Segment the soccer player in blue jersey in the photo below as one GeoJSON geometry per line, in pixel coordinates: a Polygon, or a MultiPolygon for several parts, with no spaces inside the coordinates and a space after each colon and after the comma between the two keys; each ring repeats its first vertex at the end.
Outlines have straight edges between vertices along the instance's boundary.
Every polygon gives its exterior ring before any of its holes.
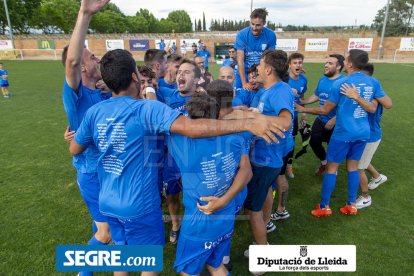
{"type": "Polygon", "coordinates": [[[11,95],[8,90],[9,85],[8,78],[8,74],[7,70],[4,70],[4,66],[3,63],[0,63],[0,83],[4,97],[7,98],[11,96],[11,95]]]}
{"type": "MultiPolygon", "coordinates": [[[[315,154],[319,159],[321,163],[320,167],[315,172],[316,176],[325,172],[327,162],[325,149],[322,144],[324,142],[329,143],[331,137],[333,132],[336,120],[336,109],[333,109],[327,116],[319,115],[315,120],[312,126],[312,131],[310,141],[310,145],[315,154]]],[[[337,54],[331,54],[325,65],[324,76],[319,81],[314,94],[305,100],[300,100],[300,104],[305,105],[319,101],[320,108],[324,105],[329,96],[331,88],[334,82],[345,76],[341,74],[341,72],[344,66],[344,56],[337,54]]]]}
{"type": "Polygon", "coordinates": [[[166,71],[165,77],[158,80],[158,86],[161,87],[166,87],[172,89],[177,89],[176,76],[182,60],[181,56],[177,54],[172,54],[167,57],[168,67],[166,71]]]}
{"type": "Polygon", "coordinates": [[[268,49],[275,49],[276,45],[276,37],[275,32],[265,27],[266,21],[267,11],[263,9],[255,9],[250,16],[251,26],[240,31],[237,35],[234,46],[237,50],[238,71],[236,73],[236,79],[235,88],[242,88],[251,92],[252,88],[248,83],[247,70],[254,64],[259,64],[263,52],[268,49]]]}
{"type": "MultiPolygon", "coordinates": [[[[380,178],[378,181],[377,186],[386,181],[387,177],[384,175],[379,175],[376,171],[374,167],[370,164],[373,157],[381,141],[382,135],[382,130],[380,126],[380,122],[382,117],[383,107],[388,109],[392,107],[392,102],[390,98],[386,95],[386,100],[384,106],[374,99],[373,102],[377,107],[376,112],[372,114],[370,113],[368,114],[368,118],[370,126],[370,137],[364,151],[360,161],[358,163],[358,168],[360,179],[360,183],[361,195],[356,201],[356,205],[357,209],[365,208],[372,204],[372,199],[370,195],[369,197],[368,188],[372,189],[372,183],[370,188],[369,182],[364,170],[368,170],[374,177],[375,172],[377,173],[376,178],[380,178]]],[[[361,72],[369,76],[372,76],[374,71],[374,66],[372,63],[368,63],[361,72]]]]}
{"type": "MultiPolygon", "coordinates": [[[[289,56],[289,84],[295,92],[295,103],[299,104],[300,99],[304,100],[304,94],[307,90],[307,78],[302,74],[304,57],[301,53],[294,53],[289,56]]],[[[293,161],[294,149],[288,153],[287,175],[291,178],[294,178],[293,170],[292,165],[293,161]]],[[[298,132],[298,113],[299,112],[295,111],[294,118],[293,136],[294,140],[298,132]]],[[[307,121],[306,115],[303,114],[301,117],[301,121],[307,121]]]]}
{"type": "Polygon", "coordinates": [[[264,89],[264,85],[258,82],[257,81],[257,68],[258,64],[253,64],[248,70],[247,72],[248,76],[249,84],[252,89],[251,91],[246,90],[242,88],[239,88],[235,89],[235,96],[233,102],[233,107],[238,107],[245,111],[249,108],[250,108],[254,98],[256,94],[259,90],[264,89]]]}
{"type": "Polygon", "coordinates": [[[161,39],[160,42],[156,43],[159,45],[159,49],[162,50],[164,50],[165,46],[164,39],[161,39]]]}
{"type": "MultiPolygon", "coordinates": [[[[211,275],[230,275],[222,261],[230,243],[234,228],[235,208],[235,196],[243,190],[252,175],[246,143],[251,136],[248,132],[220,137],[201,139],[192,139],[172,133],[167,144],[177,162],[183,176],[183,201],[185,208],[184,216],[189,219],[183,220],[182,228],[177,248],[176,260],[173,267],[183,275],[196,275],[200,274],[205,263],[211,275]]],[[[207,94],[201,93],[192,97],[186,105],[189,117],[193,119],[201,118],[218,119],[220,111],[219,104],[207,94]]]]}
{"type": "MultiPolygon", "coordinates": [[[[152,69],[156,76],[157,77],[153,80],[155,85],[159,85],[158,84],[159,79],[164,78],[166,73],[169,66],[167,59],[167,52],[163,50],[152,49],[148,49],[150,50],[147,50],[144,56],[144,61],[146,66],[152,69]]],[[[160,95],[157,90],[155,95],[148,94],[146,99],[163,101],[161,97],[160,99],[160,95]]]]}
{"type": "Polygon", "coordinates": [[[380,103],[385,103],[387,99],[386,95],[378,83],[374,78],[364,75],[361,71],[368,62],[368,53],[362,50],[352,49],[346,57],[344,63],[344,71],[349,75],[336,81],[332,86],[328,99],[322,107],[316,108],[305,108],[296,104],[297,111],[318,115],[327,115],[336,107],[336,114],[337,118],[335,128],[328,146],[327,155],[328,161],[322,185],[321,201],[316,210],[310,212],[315,216],[328,216],[333,213],[329,206],[330,197],[336,184],[336,174],[339,166],[345,158],[347,159],[348,183],[348,200],[344,208],[339,209],[344,214],[357,214],[356,199],[359,182],[358,163],[363,153],[366,144],[370,137],[370,128],[368,120],[367,112],[374,113],[376,108],[372,101],[375,97],[380,103]],[[357,93],[352,93],[344,90],[344,87],[357,87],[357,93]]]}
{"type": "Polygon", "coordinates": [[[236,50],[232,45],[229,49],[228,54],[229,52],[229,59],[224,60],[222,66],[222,67],[226,66],[230,66],[236,70],[238,69],[236,67],[237,63],[236,54],[236,50]]]}
{"type": "MultiPolygon", "coordinates": [[[[113,241],[118,245],[132,245],[153,244],[164,245],[164,228],[157,185],[158,172],[158,165],[153,153],[158,148],[156,136],[160,133],[177,133],[194,139],[212,137],[247,131],[263,138],[267,141],[277,141],[275,134],[284,136],[279,130],[283,127],[266,121],[245,120],[231,121],[191,120],[165,105],[156,101],[139,100],[140,82],[135,61],[130,53],[125,50],[114,50],[105,54],[100,63],[103,80],[114,93],[112,98],[95,105],[87,111],[83,121],[70,145],[70,151],[72,155],[77,155],[86,150],[89,146],[94,145],[99,149],[100,155],[97,166],[101,187],[99,201],[99,210],[104,215],[110,227],[113,241]]],[[[143,272],[142,275],[158,275],[158,272],[143,272]]],[[[192,74],[186,70],[184,74],[192,74]]]]}
{"type": "Polygon", "coordinates": [[[204,43],[201,48],[202,49],[198,51],[196,55],[202,57],[205,63],[205,68],[207,72],[209,68],[209,60],[211,64],[211,69],[213,69],[213,64],[210,52],[207,49],[206,51],[206,46],[204,43]]]}
{"type": "MultiPolygon", "coordinates": [[[[264,223],[264,212],[263,205],[265,201],[270,187],[279,175],[283,162],[283,152],[286,142],[285,140],[273,145],[266,145],[264,140],[258,138],[252,145],[252,151],[250,157],[253,172],[253,176],[248,185],[248,194],[244,204],[250,227],[256,244],[263,245],[267,245],[266,226],[264,223]]],[[[294,96],[289,86],[281,81],[288,68],[287,56],[285,52],[279,50],[269,49],[264,52],[257,68],[258,74],[258,82],[264,85],[265,90],[259,101],[258,108],[263,115],[272,116],[287,131],[291,128],[293,115],[293,108],[294,96]]],[[[266,216],[270,218],[270,210],[266,216]]],[[[245,254],[248,258],[248,249],[245,254]]]]}
{"type": "MultiPolygon", "coordinates": [[[[87,110],[95,104],[104,101],[110,97],[112,93],[102,94],[102,89],[96,89],[95,87],[98,81],[102,79],[101,73],[98,69],[100,60],[84,46],[88,26],[93,14],[97,13],[109,0],[102,1],[84,0],[82,2],[73,34],[70,40],[69,46],[65,47],[62,53],[62,62],[65,68],[65,78],[63,90],[63,100],[65,111],[68,117],[70,131],[77,131],[87,110]]],[[[73,157],[73,165],[77,171],[77,182],[83,198],[93,218],[93,235],[88,244],[91,245],[105,245],[109,243],[111,239],[110,229],[105,218],[101,213],[99,209],[99,203],[100,183],[97,172],[99,152],[98,147],[92,146],[84,152],[78,154],[73,157]]],[[[92,272],[81,272],[80,275],[92,275],[92,272]]]]}

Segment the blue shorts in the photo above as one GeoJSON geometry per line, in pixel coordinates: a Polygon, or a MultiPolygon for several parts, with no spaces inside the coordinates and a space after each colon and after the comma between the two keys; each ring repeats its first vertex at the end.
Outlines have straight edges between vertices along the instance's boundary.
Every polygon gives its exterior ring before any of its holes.
{"type": "Polygon", "coordinates": [[[187,239],[181,234],[178,240],[176,255],[176,259],[173,268],[179,273],[183,270],[186,274],[193,275],[197,275],[201,273],[205,264],[217,269],[221,264],[227,250],[231,242],[231,238],[233,234],[233,230],[232,230],[222,237],[215,241],[209,242],[194,241],[187,239]]]}
{"type": "Polygon", "coordinates": [[[161,208],[158,208],[150,213],[135,219],[120,219],[109,216],[105,216],[110,229],[112,239],[115,245],[160,245],[165,246],[165,231],[163,218],[161,208]]]}
{"type": "Polygon", "coordinates": [[[178,166],[170,153],[168,153],[165,160],[164,167],[163,179],[165,194],[168,195],[174,195],[179,193],[183,190],[182,186],[181,173],[178,166]]]}
{"type": "Polygon", "coordinates": [[[82,196],[87,206],[92,217],[95,222],[106,222],[105,216],[100,213],[99,208],[99,200],[100,186],[98,177],[97,173],[80,173],[78,170],[77,175],[77,183],[80,190],[82,196]]]}
{"type": "Polygon", "coordinates": [[[348,142],[331,139],[328,145],[327,154],[326,158],[329,162],[342,163],[346,157],[349,160],[355,160],[359,161],[361,158],[368,140],[360,140],[352,142],[348,142]]]}
{"type": "Polygon", "coordinates": [[[0,85],[2,86],[0,87],[8,87],[9,85],[9,83],[5,83],[0,85]]]}
{"type": "Polygon", "coordinates": [[[275,168],[263,166],[252,163],[251,164],[253,174],[252,178],[247,185],[248,189],[248,193],[244,205],[248,210],[252,211],[257,212],[261,211],[264,203],[266,199],[269,189],[273,183],[277,178],[280,172],[280,168],[275,168]]]}

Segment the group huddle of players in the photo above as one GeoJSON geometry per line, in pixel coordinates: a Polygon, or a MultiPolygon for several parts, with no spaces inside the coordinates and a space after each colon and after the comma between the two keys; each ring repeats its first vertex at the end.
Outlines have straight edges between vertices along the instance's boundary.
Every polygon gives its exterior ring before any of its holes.
{"type": "MultiPolygon", "coordinates": [[[[294,139],[298,131],[307,136],[306,113],[319,115],[313,124],[310,145],[322,163],[316,174],[325,172],[320,203],[311,214],[318,217],[332,215],[328,202],[335,185],[338,166],[346,157],[348,176],[348,200],[341,212],[347,214],[356,214],[358,209],[371,205],[368,188],[374,188],[385,181],[386,177],[377,173],[369,164],[381,138],[380,122],[383,107],[390,108],[392,103],[377,80],[371,77],[373,70],[366,52],[352,49],[346,57],[336,54],[330,55],[314,95],[306,99],[307,80],[303,73],[303,54],[295,53],[288,57],[285,52],[274,49],[277,42],[275,33],[265,27],[267,11],[257,8],[251,15],[251,26],[240,31],[237,36],[234,47],[229,50],[230,60],[225,61],[220,71],[218,80],[214,80],[205,65],[205,57],[197,54],[193,61],[175,54],[168,56],[166,51],[153,49],[147,51],[144,58],[145,66],[137,66],[132,54],[125,50],[108,51],[100,60],[83,46],[90,19],[109,1],[83,0],[70,44],[63,50],[62,59],[66,74],[63,91],[63,103],[70,122],[65,134],[77,173],[78,186],[93,218],[93,235],[88,245],[106,245],[112,240],[116,245],[165,245],[165,230],[161,204],[164,192],[172,223],[170,242],[177,245],[176,258],[173,268],[182,275],[231,275],[230,246],[236,216],[244,208],[255,244],[267,245],[267,234],[276,228],[271,221],[290,217],[285,207],[289,188],[286,176],[294,177],[292,167],[294,139]],[[278,208],[272,213],[273,192],[276,188],[279,196],[278,208]],[[184,218],[179,217],[181,190],[183,194],[184,218]],[[368,167],[374,179],[369,185],[365,172],[368,167]],[[303,106],[320,101],[320,108],[307,108],[303,106]],[[357,191],[360,184],[362,196],[357,199],[357,191]],[[322,142],[329,142],[326,153],[322,142]],[[342,68],[349,76],[341,75],[342,68]]],[[[158,275],[158,272],[143,272],[142,275],[158,275]]],[[[114,272],[114,275],[128,275],[128,272],[114,272]]],[[[250,253],[247,249],[243,254],[248,258],[250,253]]],[[[252,271],[255,276],[265,273],[252,271]]],[[[82,276],[93,272],[81,272],[82,276]]]]}

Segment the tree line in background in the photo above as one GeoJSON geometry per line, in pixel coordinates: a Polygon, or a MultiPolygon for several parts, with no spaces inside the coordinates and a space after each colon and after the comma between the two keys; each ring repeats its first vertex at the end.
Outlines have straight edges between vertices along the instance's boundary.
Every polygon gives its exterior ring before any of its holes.
{"type": "MultiPolygon", "coordinates": [[[[243,20],[211,19],[209,28],[207,29],[204,11],[202,19],[194,19],[194,25],[186,10],[176,10],[169,13],[167,18],[158,19],[146,9],[141,9],[133,16],[125,15],[114,3],[108,3],[101,11],[92,18],[89,28],[89,33],[173,33],[183,33],[195,31],[238,31],[250,25],[250,20],[243,20]]],[[[80,0],[7,0],[10,18],[14,33],[28,34],[35,29],[40,30],[45,34],[56,33],[72,33],[80,6],[80,0]]],[[[414,11],[414,0],[391,0],[385,36],[407,36],[412,29],[412,19],[414,11]]],[[[266,26],[273,30],[283,27],[283,31],[336,31],[345,29],[372,30],[377,30],[379,35],[381,35],[385,14],[386,7],[379,10],[371,26],[344,26],[310,27],[306,25],[300,26],[290,25],[284,26],[268,21],[266,26]]],[[[0,4],[0,33],[5,34],[8,26],[4,6],[0,4]]]]}

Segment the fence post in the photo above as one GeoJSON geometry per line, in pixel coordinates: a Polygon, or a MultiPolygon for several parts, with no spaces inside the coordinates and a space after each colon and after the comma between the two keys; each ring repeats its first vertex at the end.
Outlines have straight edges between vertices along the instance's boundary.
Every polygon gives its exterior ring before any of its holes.
{"type": "Polygon", "coordinates": [[[21,59],[24,60],[22,51],[23,50],[19,49],[21,55],[21,59]]]}
{"type": "Polygon", "coordinates": [[[54,50],[55,60],[57,60],[56,50],[54,50]]]}
{"type": "Polygon", "coordinates": [[[397,49],[395,49],[394,58],[393,59],[393,63],[395,63],[395,61],[397,53],[397,49]]]}
{"type": "Polygon", "coordinates": [[[344,54],[343,55],[345,59],[346,53],[346,49],[344,49],[344,54]]]}

